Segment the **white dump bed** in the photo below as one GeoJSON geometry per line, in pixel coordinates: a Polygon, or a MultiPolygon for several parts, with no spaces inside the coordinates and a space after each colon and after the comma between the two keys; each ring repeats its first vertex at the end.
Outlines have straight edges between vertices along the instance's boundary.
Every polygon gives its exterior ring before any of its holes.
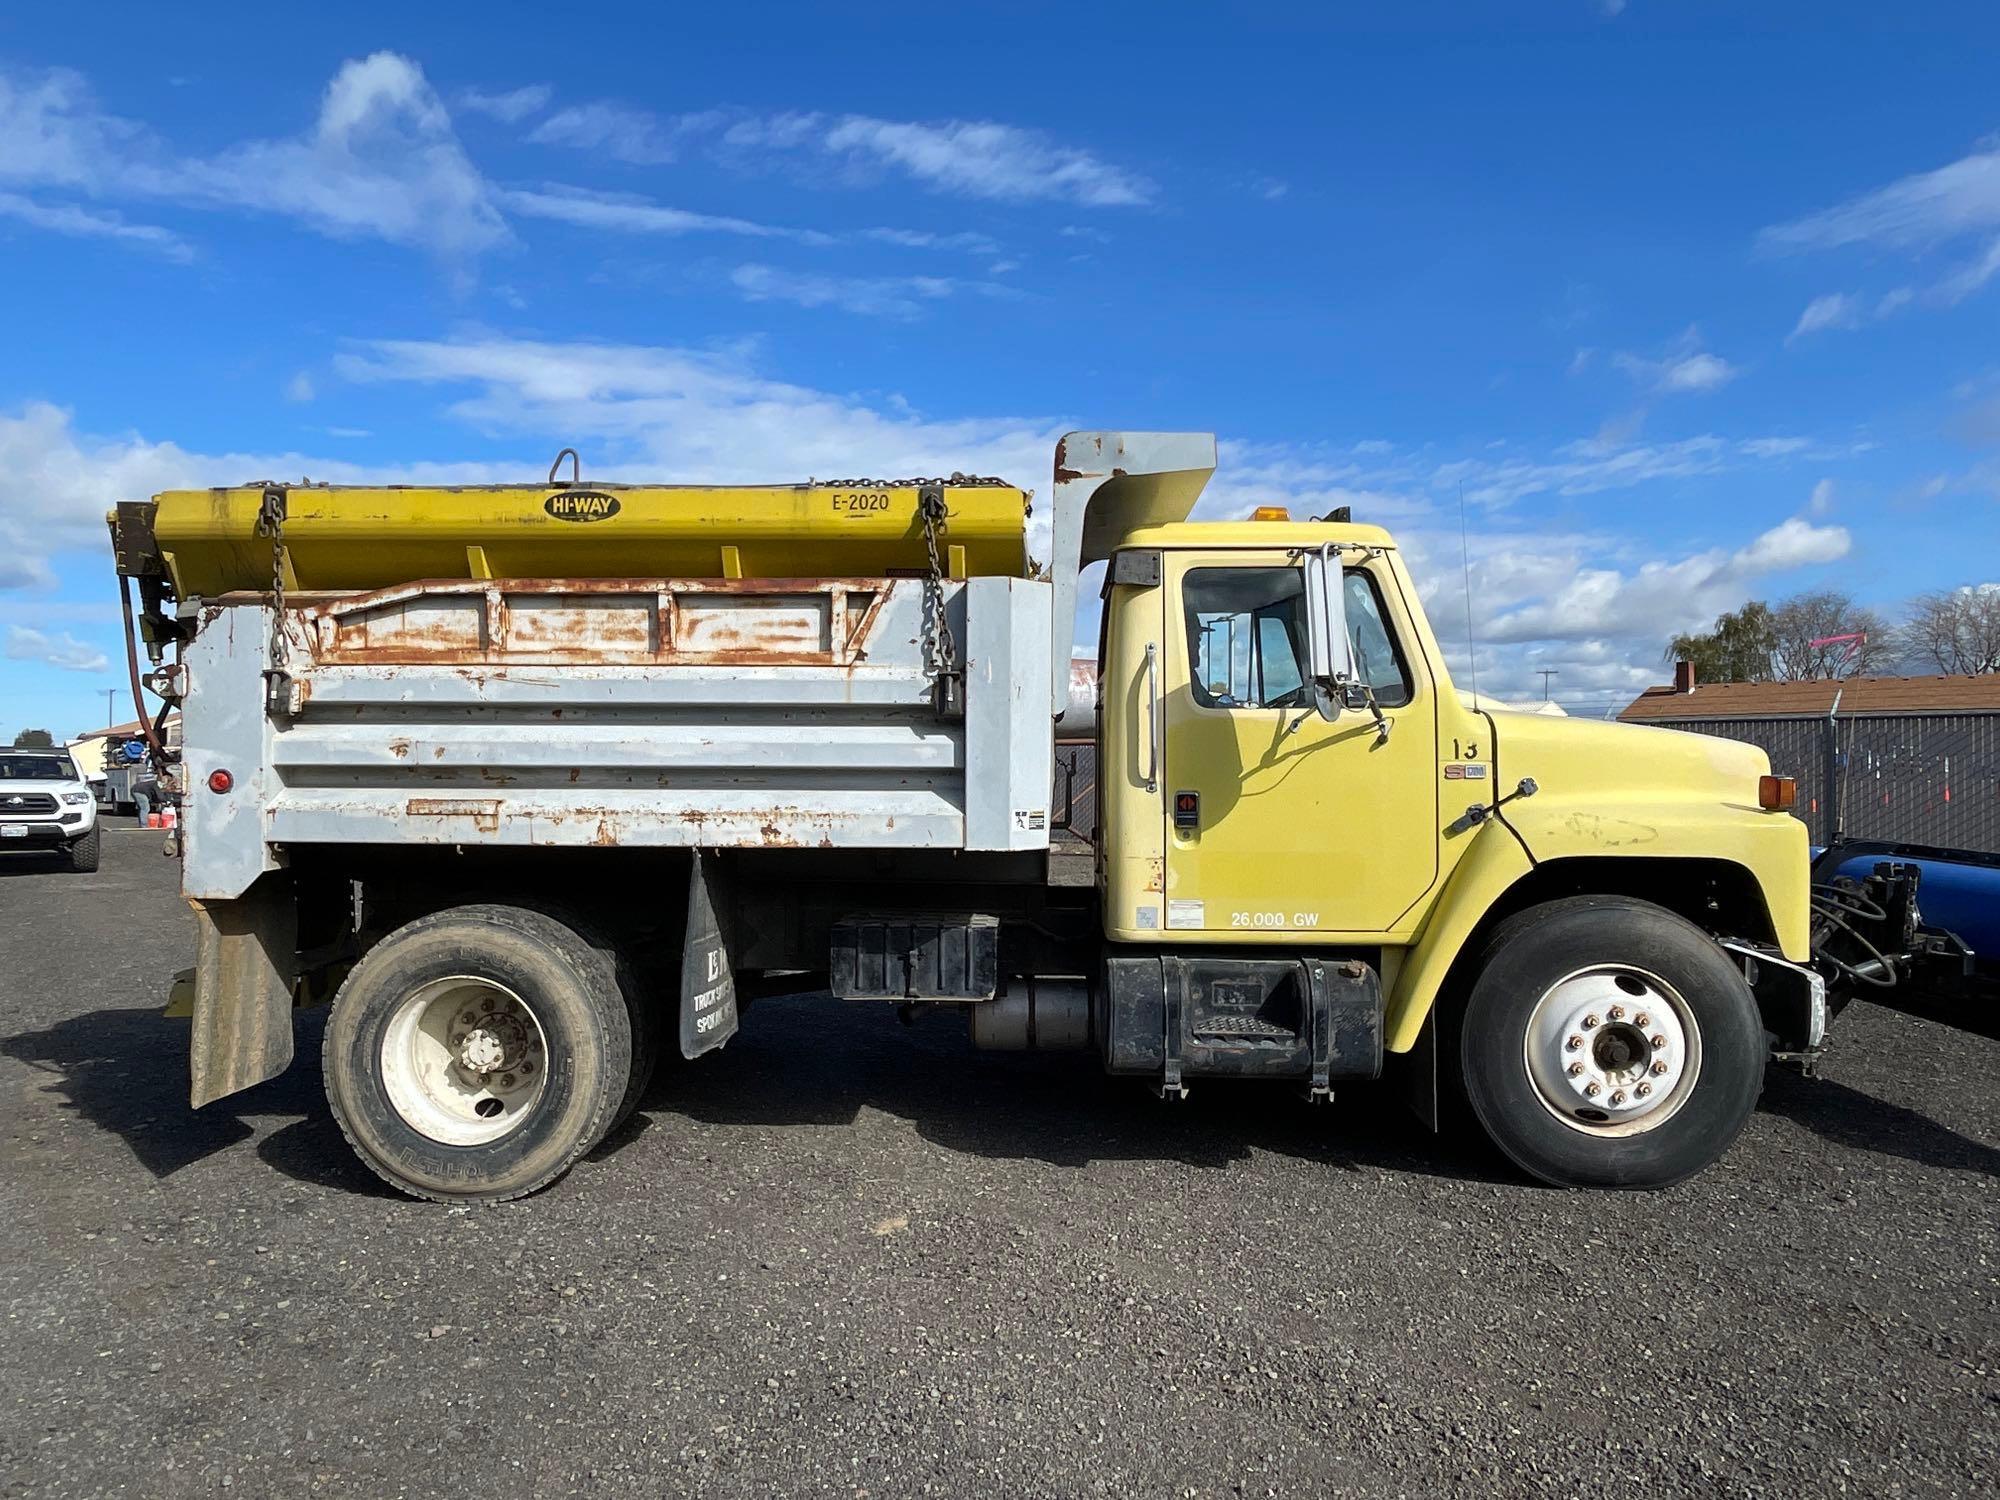
{"type": "Polygon", "coordinates": [[[994,576],[942,584],[945,622],[964,670],[962,703],[943,700],[923,642],[929,585],[924,579],[443,581],[304,601],[287,612],[280,676],[268,693],[272,608],[262,599],[211,604],[186,655],[187,895],[233,898],[300,844],[1031,849],[1047,847],[1051,781],[1049,584],[994,576]],[[228,772],[227,791],[209,789],[214,772],[228,772]]]}

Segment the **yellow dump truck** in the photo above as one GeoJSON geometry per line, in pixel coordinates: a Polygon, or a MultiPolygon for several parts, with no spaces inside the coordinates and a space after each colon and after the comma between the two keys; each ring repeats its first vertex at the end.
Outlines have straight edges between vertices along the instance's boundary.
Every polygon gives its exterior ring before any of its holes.
{"type": "Polygon", "coordinates": [[[1324,1101],[1341,1081],[1397,1073],[1423,1119],[1457,1095],[1519,1168],[1551,1183],[1652,1188],[1686,1177],[1727,1149],[1754,1104],[1768,1057],[1820,1047],[1828,992],[1811,963],[1807,834],[1760,750],[1712,738],[1508,712],[1457,692],[1393,537],[1345,518],[1189,521],[1216,457],[1208,434],[1069,434],[1055,453],[1047,567],[1027,556],[1028,492],[968,477],[719,488],[549,484],[442,489],[269,484],[163,494],[114,514],[119,571],[138,588],[152,685],[182,710],[183,888],[200,920],[192,1003],[195,1105],[269,1079],[291,1062],[294,1007],[331,1000],[323,1063],[330,1105],[366,1163],[405,1192],[446,1200],[511,1198],[550,1183],[634,1107],[663,1047],[693,1059],[727,1042],[754,995],[805,992],[962,1012],[979,1047],[1086,1049],[1173,1099],[1206,1077],[1267,1078],[1324,1101]],[[1095,712],[1100,790],[1092,884],[1050,882],[1052,724],[1071,704],[1070,644],[1080,573],[1104,564],[1095,712]]]}

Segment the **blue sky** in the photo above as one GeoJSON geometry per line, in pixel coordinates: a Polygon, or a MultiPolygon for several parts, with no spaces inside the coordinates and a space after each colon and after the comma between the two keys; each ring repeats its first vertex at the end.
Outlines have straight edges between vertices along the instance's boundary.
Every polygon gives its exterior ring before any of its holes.
{"type": "Polygon", "coordinates": [[[1573,710],[1596,711],[1660,677],[1663,639],[1747,598],[1835,585],[1876,604],[2000,576],[2000,105],[1995,7],[1571,0],[1500,6],[1454,5],[1247,7],[597,6],[580,16],[537,5],[11,9],[0,21],[0,275],[11,355],[0,379],[0,737],[28,723],[71,733],[99,724],[122,664],[103,509],[168,485],[291,478],[534,478],[570,442],[597,478],[788,479],[842,472],[992,471],[1046,492],[1053,439],[1070,426],[1215,429],[1224,448],[1205,514],[1349,503],[1404,538],[1463,670],[1459,494],[1467,507],[1481,687],[1539,698],[1541,667],[1573,710]]]}

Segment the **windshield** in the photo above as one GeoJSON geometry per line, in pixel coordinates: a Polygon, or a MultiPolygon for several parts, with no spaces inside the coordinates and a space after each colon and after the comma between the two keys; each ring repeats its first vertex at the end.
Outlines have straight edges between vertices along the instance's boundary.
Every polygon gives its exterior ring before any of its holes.
{"type": "Polygon", "coordinates": [[[24,753],[17,751],[0,751],[0,780],[75,780],[75,773],[66,756],[49,753],[24,753]]]}

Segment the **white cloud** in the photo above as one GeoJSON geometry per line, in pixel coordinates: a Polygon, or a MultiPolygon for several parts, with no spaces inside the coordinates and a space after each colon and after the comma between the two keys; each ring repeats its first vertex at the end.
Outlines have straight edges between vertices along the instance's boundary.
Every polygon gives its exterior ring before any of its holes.
{"type": "Polygon", "coordinates": [[[1039,131],[999,122],[978,120],[900,121],[859,114],[836,115],[798,111],[759,116],[707,111],[670,117],[620,104],[600,102],[561,109],[540,123],[527,137],[531,142],[583,149],[631,164],[654,165],[673,161],[699,141],[728,160],[751,161],[806,154],[841,160],[859,172],[896,171],[931,189],[967,197],[1012,202],[1048,199],[1097,207],[1151,204],[1158,189],[1141,174],[1108,162],[1087,149],[1065,144],[1039,131]]]}
{"type": "Polygon", "coordinates": [[[1725,360],[1708,353],[1697,353],[1668,363],[1662,374],[1660,388],[1669,391],[1703,392],[1719,388],[1736,377],[1738,371],[1725,360]]]}
{"type": "Polygon", "coordinates": [[[662,165],[676,160],[688,141],[721,125],[723,116],[711,113],[666,118],[645,110],[606,102],[594,102],[563,108],[548,116],[526,137],[531,143],[562,146],[594,151],[624,163],[639,165],[662,165]]]}
{"type": "Polygon", "coordinates": [[[834,123],[819,140],[827,151],[898,168],[927,186],[972,197],[1005,200],[1055,199],[1093,206],[1136,206],[1151,203],[1156,188],[1141,176],[1111,165],[1087,151],[1054,142],[1041,133],[995,122],[955,121],[933,124],[888,121],[864,116],[847,116],[834,123]]]}
{"type": "MultiPolygon", "coordinates": [[[[1757,243],[1769,253],[1814,252],[1864,244],[1918,253],[1973,235],[1989,236],[1974,256],[1931,284],[1922,294],[1931,304],[1950,307],[1982,289],[2000,270],[2000,205],[2000,139],[1994,139],[1946,166],[1906,177],[1834,207],[1761,231],[1757,243]]],[[[1899,287],[1886,294],[1876,306],[1875,317],[1886,317],[1918,295],[1909,287],[1899,287]]]]}
{"type": "Polygon", "coordinates": [[[855,239],[917,249],[944,249],[982,256],[996,254],[1000,248],[998,242],[988,235],[975,232],[943,232],[883,226],[856,230],[855,239]]]}
{"type": "Polygon", "coordinates": [[[10,623],[5,632],[4,655],[11,660],[41,663],[63,669],[88,673],[102,672],[110,663],[105,652],[64,632],[52,636],[35,628],[10,623]]]}
{"type": "Polygon", "coordinates": [[[309,372],[302,370],[295,373],[286,383],[284,393],[287,400],[296,403],[307,403],[312,401],[316,394],[315,385],[309,372]]]}
{"type": "Polygon", "coordinates": [[[1621,640],[1644,643],[1656,656],[1671,633],[1703,625],[1723,610],[1741,605],[1754,583],[1771,574],[1838,559],[1847,554],[1852,542],[1844,527],[1820,527],[1792,517],[1733,551],[1712,549],[1670,562],[1648,561],[1631,570],[1581,566],[1564,585],[1538,601],[1500,613],[1480,630],[1481,639],[1496,643],[1621,640]]]}
{"type": "Polygon", "coordinates": [[[1972,260],[1963,264],[1939,281],[1932,289],[1933,299],[1944,305],[1953,305],[1983,288],[2000,270],[2000,237],[1988,242],[1983,252],[1972,260]]]}
{"type": "Polygon", "coordinates": [[[605,193],[547,183],[539,190],[507,190],[498,195],[501,204],[515,214],[565,222],[585,227],[635,233],[673,235],[705,232],[788,239],[817,246],[834,243],[834,237],[821,232],[766,225],[733,217],[710,215],[666,206],[636,195],[605,193]]]}
{"type": "Polygon", "coordinates": [[[535,84],[497,93],[468,89],[460,92],[456,99],[461,108],[510,124],[515,124],[546,107],[554,93],[549,85],[535,84]]]}
{"type": "Polygon", "coordinates": [[[1835,487],[1832,480],[1823,478],[1816,482],[1811,492],[1807,505],[1808,513],[1817,517],[1823,517],[1831,512],[1834,501],[1835,487]]]}
{"type": "Polygon", "coordinates": [[[1021,295],[1012,288],[992,283],[926,276],[876,278],[789,271],[755,263],[740,266],[732,273],[731,282],[748,301],[786,301],[806,308],[831,307],[858,314],[908,320],[920,316],[926,305],[962,294],[1007,298],[1021,295]]]}
{"type": "Polygon", "coordinates": [[[0,181],[80,191],[96,198],[124,197],[273,213],[300,220],[320,232],[342,238],[376,238],[460,258],[501,243],[509,237],[484,180],[459,145],[447,112],[415,63],[394,53],[380,52],[343,65],[328,85],[312,128],[298,137],[244,143],[207,157],[177,157],[145,128],[100,110],[83,77],[69,70],[0,76],[0,181]]]}
{"type": "Polygon", "coordinates": [[[1816,297],[1804,309],[1787,341],[1791,342],[1814,333],[1834,329],[1852,329],[1859,326],[1862,317],[1858,299],[1848,294],[1835,293],[1816,297]]]}
{"type": "Polygon", "coordinates": [[[1708,434],[1666,443],[1608,443],[1593,439],[1563,444],[1545,459],[1529,456],[1448,461],[1437,468],[1436,482],[1449,488],[1463,483],[1467,502],[1484,507],[1507,506],[1537,494],[1587,495],[1663,479],[1682,479],[1721,473],[1752,454],[1746,444],[1708,434]]]}
{"type": "Polygon", "coordinates": [[[144,499],[163,489],[239,483],[274,475],[306,474],[325,479],[455,483],[538,477],[530,465],[446,464],[367,467],[298,453],[208,455],[132,434],[107,438],[77,433],[69,412],[46,402],[33,402],[13,412],[0,412],[0,470],[11,478],[0,490],[0,589],[47,589],[57,582],[51,560],[61,553],[84,551],[102,555],[106,579],[110,576],[105,514],[119,500],[144,499]]]}
{"type": "Polygon", "coordinates": [[[1909,176],[1842,204],[1763,231],[1758,238],[1765,248],[1778,250],[1820,250],[1863,242],[1921,248],[1971,231],[2000,226],[2000,142],[1991,142],[1945,167],[1909,176]]]}
{"type": "Polygon", "coordinates": [[[368,237],[455,254],[474,253],[510,238],[485,182],[456,139],[446,111],[415,62],[390,52],[344,64],[327,88],[314,129],[302,137],[240,145],[206,161],[185,163],[178,174],[185,191],[220,202],[293,216],[335,237],[368,237]]]}
{"type": "MultiPolygon", "coordinates": [[[[677,482],[736,482],[858,473],[905,475],[962,472],[998,475],[1030,488],[1046,489],[1055,441],[1068,426],[1052,417],[929,417],[898,395],[867,396],[822,391],[769,378],[755,370],[741,353],[579,342],[551,343],[497,338],[450,341],[384,341],[358,345],[336,360],[341,373],[352,380],[432,386],[461,393],[449,411],[481,431],[509,439],[585,443],[586,473],[677,482]]],[[[1031,519],[1031,540],[1045,550],[1047,520],[1044,512],[1031,519]]]]}
{"type": "Polygon", "coordinates": [[[1663,357],[1653,360],[1628,353],[1619,353],[1613,357],[1613,364],[1653,394],[1705,393],[1721,388],[1741,372],[1726,360],[1702,349],[1698,329],[1690,328],[1671,344],[1663,357]]]}
{"type": "Polygon", "coordinates": [[[45,204],[12,192],[0,192],[0,215],[46,231],[73,236],[107,238],[146,248],[174,261],[183,262],[193,259],[193,248],[177,234],[159,226],[127,223],[116,211],[87,208],[67,203],[45,204]]]}

